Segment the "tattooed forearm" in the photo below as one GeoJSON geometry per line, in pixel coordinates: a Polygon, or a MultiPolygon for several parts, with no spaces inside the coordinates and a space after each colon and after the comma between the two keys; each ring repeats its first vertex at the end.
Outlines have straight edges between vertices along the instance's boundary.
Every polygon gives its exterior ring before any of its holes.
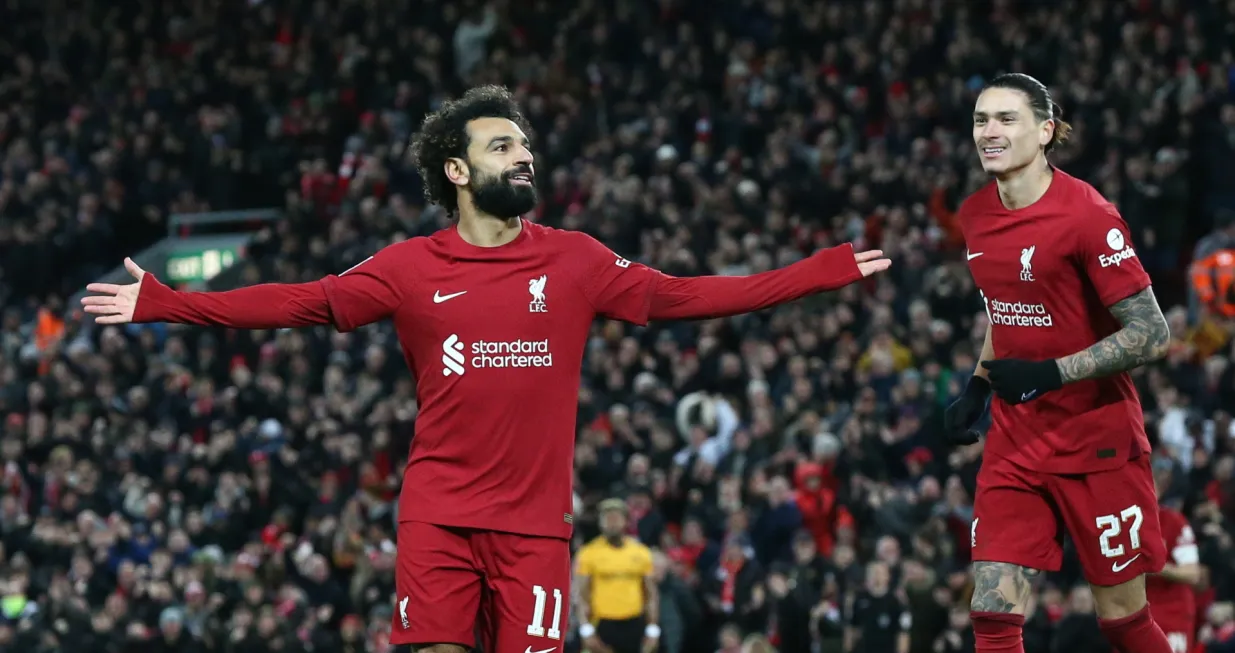
{"type": "Polygon", "coordinates": [[[1057,360],[1062,380],[1065,384],[1082,380],[1102,377],[1126,371],[1160,358],[1166,354],[1170,337],[1169,328],[1150,287],[1109,307],[1111,312],[1122,325],[1121,329],[1090,347],[1077,353],[1057,360]]]}
{"type": "Polygon", "coordinates": [[[1023,614],[1034,580],[1040,575],[1040,571],[1007,563],[987,562],[974,562],[972,568],[974,579],[974,590],[971,600],[971,610],[977,612],[990,612],[1023,614]]]}

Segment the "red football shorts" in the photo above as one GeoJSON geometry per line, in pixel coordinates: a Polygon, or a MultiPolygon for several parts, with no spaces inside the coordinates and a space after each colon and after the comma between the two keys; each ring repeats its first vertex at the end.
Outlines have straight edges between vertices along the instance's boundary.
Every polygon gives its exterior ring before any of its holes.
{"type": "Polygon", "coordinates": [[[1158,504],[1148,455],[1142,455],[1118,469],[1081,475],[1057,475],[1029,470],[1002,459],[984,459],[979,472],[975,501],[975,517],[970,529],[973,561],[1004,562],[1045,571],[1056,571],[1061,567],[1063,533],[1070,535],[1079,557],[1085,577],[1094,586],[1113,586],[1162,569],[1167,554],[1158,519],[1158,504]]]}
{"type": "Polygon", "coordinates": [[[417,522],[402,522],[398,526],[395,583],[397,596],[392,626],[391,644],[431,645],[443,643],[474,647],[479,639],[486,651],[538,651],[562,646],[562,631],[567,627],[570,592],[570,552],[567,540],[481,530],[447,527],[417,522]]]}

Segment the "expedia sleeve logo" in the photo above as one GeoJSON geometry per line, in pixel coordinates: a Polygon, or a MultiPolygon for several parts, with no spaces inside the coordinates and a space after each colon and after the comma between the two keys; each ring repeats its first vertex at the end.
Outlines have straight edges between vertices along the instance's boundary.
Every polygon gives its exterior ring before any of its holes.
{"type": "Polygon", "coordinates": [[[1127,242],[1122,232],[1117,228],[1113,228],[1108,231],[1106,238],[1107,244],[1114,253],[1112,254],[1101,254],[1098,256],[1100,267],[1105,268],[1114,266],[1119,267],[1123,261],[1136,257],[1135,250],[1127,242]]]}

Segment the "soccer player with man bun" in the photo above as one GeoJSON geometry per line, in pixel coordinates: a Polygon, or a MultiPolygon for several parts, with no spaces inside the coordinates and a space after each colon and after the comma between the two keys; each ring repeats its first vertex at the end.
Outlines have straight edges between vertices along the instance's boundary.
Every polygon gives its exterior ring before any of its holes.
{"type": "Polygon", "coordinates": [[[855,253],[850,244],[823,250],[781,269],[744,277],[672,277],[618,255],[587,234],[550,228],[521,219],[539,203],[529,130],[514,97],[504,88],[484,85],[445,105],[425,119],[412,147],[428,200],[445,208],[457,221],[434,235],[393,243],[344,273],[303,284],[266,284],[220,293],[177,293],[126,259],[136,284],[91,284],[83,305],[100,323],[171,322],[257,329],[330,324],[344,332],[385,319],[392,319],[408,366],[417,380],[418,417],[400,497],[392,643],[413,645],[421,653],[462,653],[473,646],[477,629],[486,651],[537,653],[560,649],[569,619],[573,458],[581,364],[594,318],[605,317],[642,325],[650,320],[712,319],[754,311],[843,286],[890,267],[880,251],[855,253]]]}
{"type": "Polygon", "coordinates": [[[974,427],[990,403],[991,419],[977,485],[971,539],[974,581],[971,611],[977,653],[1022,653],[1023,613],[1038,575],[1060,569],[1063,533],[1070,535],[1093,593],[1101,631],[1120,653],[1172,653],[1166,637],[1152,619],[1146,599],[1146,575],[1160,571],[1166,556],[1141,405],[1128,371],[1165,355],[1169,330],[1118,210],[1090,185],[1051,166],[1046,155],[1069,138],[1070,129],[1045,86],[1026,74],[1006,74],[991,80],[977,99],[973,117],[973,137],[982,166],[995,180],[966,199],[959,211],[968,263],[990,319],[978,367],[961,397],[945,413],[946,428],[958,445],[976,442],[974,427]]]}

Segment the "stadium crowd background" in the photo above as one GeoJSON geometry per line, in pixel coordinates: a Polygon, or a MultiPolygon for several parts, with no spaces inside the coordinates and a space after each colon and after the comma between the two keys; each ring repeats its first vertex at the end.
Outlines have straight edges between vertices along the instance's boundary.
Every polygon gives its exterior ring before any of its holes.
{"type": "MultiPolygon", "coordinates": [[[[675,274],[745,274],[787,264],[815,248],[850,240],[891,253],[893,274],[769,313],[706,324],[596,325],[579,397],[577,540],[595,535],[595,505],[607,496],[626,497],[638,537],[658,549],[664,651],[890,651],[903,624],[913,653],[973,650],[967,621],[970,500],[982,445],[951,451],[940,436],[940,412],[970,372],[986,319],[964,263],[952,210],[982,182],[967,128],[975,90],[996,71],[1023,71],[1048,81],[1077,132],[1055,162],[1094,184],[1120,206],[1171,319],[1176,343],[1167,361],[1137,373],[1159,466],[1176,470],[1166,498],[1193,519],[1206,569],[1198,630],[1210,653],[1235,650],[1235,429],[1235,370],[1229,325],[1187,301],[1186,265],[1194,243],[1221,248],[1235,243],[1235,6],[1229,0],[1078,2],[707,0],[451,3],[433,0],[75,2],[7,0],[0,34],[0,202],[0,458],[0,651],[385,652],[392,605],[393,503],[416,412],[414,390],[389,329],[229,332],[169,327],[95,328],[63,299],[163,234],[169,213],[278,206],[285,216],[254,247],[244,280],[305,281],[348,268],[388,242],[441,229],[447,218],[425,204],[402,146],[425,112],[471,83],[500,82],[518,89],[534,127],[543,204],[531,219],[595,234],[620,253],[675,274]],[[889,604],[912,617],[884,622],[852,606],[886,580],[889,604]],[[846,625],[866,636],[846,645],[846,625]]],[[[1106,651],[1074,564],[1044,582],[1026,628],[1026,651],[1106,651]]]]}

